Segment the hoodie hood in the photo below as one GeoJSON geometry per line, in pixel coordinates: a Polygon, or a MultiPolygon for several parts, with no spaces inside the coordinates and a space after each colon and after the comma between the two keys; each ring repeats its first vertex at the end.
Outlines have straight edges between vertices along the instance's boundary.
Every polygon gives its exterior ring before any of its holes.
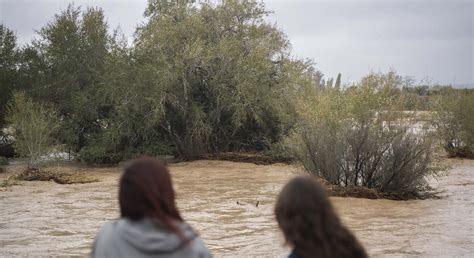
{"type": "Polygon", "coordinates": [[[136,221],[125,219],[118,220],[115,224],[115,230],[118,236],[126,242],[132,247],[144,253],[153,254],[170,254],[175,252],[182,248],[196,237],[196,235],[190,226],[183,222],[177,222],[177,227],[182,233],[184,237],[184,240],[180,238],[177,234],[165,228],[158,223],[155,222],[151,219],[148,218],[136,221]]]}
{"type": "Polygon", "coordinates": [[[168,258],[180,258],[184,257],[197,258],[210,258],[212,256],[202,240],[197,236],[190,226],[183,222],[176,222],[176,226],[181,233],[182,237],[166,228],[160,222],[148,218],[136,221],[125,219],[121,219],[104,224],[97,235],[92,248],[91,256],[100,258],[109,257],[115,258],[120,257],[149,258],[153,257],[168,258]]]}

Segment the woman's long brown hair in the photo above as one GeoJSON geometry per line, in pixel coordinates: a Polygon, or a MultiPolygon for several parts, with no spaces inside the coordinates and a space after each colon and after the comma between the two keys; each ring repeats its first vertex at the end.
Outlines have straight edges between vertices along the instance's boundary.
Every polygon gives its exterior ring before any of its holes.
{"type": "Polygon", "coordinates": [[[295,253],[301,257],[305,258],[320,257],[318,258],[333,257],[349,257],[362,258],[367,257],[365,250],[355,237],[341,222],[334,210],[322,186],[312,178],[308,176],[301,176],[293,179],[284,187],[279,196],[275,208],[276,218],[288,244],[292,245],[295,253]]]}
{"type": "Polygon", "coordinates": [[[166,166],[163,162],[157,160],[149,157],[144,157],[131,161],[125,168],[125,170],[120,180],[119,189],[119,200],[121,217],[133,220],[139,220],[143,218],[150,218],[157,223],[164,226],[167,229],[183,237],[176,224],[183,220],[175,204],[175,195],[170,174],[166,166]]]}

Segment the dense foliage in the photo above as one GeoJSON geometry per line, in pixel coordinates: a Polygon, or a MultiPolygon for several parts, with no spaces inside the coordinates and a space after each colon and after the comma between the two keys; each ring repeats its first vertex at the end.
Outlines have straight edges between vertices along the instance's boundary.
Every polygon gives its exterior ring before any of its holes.
{"type": "Polygon", "coordinates": [[[119,86],[113,97],[116,102],[118,121],[114,121],[112,126],[119,137],[133,146],[142,146],[152,143],[154,148],[171,148],[175,154],[184,157],[190,157],[201,153],[246,150],[261,150],[280,139],[283,134],[287,131],[293,117],[290,96],[302,87],[310,87],[313,72],[309,65],[289,58],[288,44],[282,33],[262,20],[266,12],[261,5],[254,2],[234,1],[225,1],[221,4],[215,5],[203,3],[198,6],[187,3],[165,5],[160,1],[151,1],[146,12],[149,22],[138,28],[133,55],[133,69],[135,74],[126,76],[135,79],[134,93],[130,93],[130,84],[119,86]],[[147,130],[131,138],[129,132],[147,130]],[[125,121],[128,116],[134,116],[134,120],[125,121]],[[156,142],[160,142],[163,146],[156,146],[156,142]]]}
{"type": "MultiPolygon", "coordinates": [[[[117,30],[111,35],[102,10],[94,8],[82,9],[70,6],[39,31],[39,38],[21,50],[21,56],[6,73],[13,71],[22,75],[17,85],[6,83],[12,90],[24,89],[33,100],[54,106],[63,121],[56,139],[81,160],[96,163],[117,162],[139,154],[157,155],[170,154],[183,158],[192,158],[202,154],[232,151],[260,151],[281,140],[295,122],[296,115],[293,98],[314,88],[322,77],[309,62],[292,58],[288,42],[284,34],[263,19],[268,14],[262,4],[252,1],[203,1],[199,3],[192,1],[170,1],[152,0],[145,12],[147,22],[139,26],[133,44],[128,44],[117,30]]],[[[9,38],[9,49],[16,49],[13,36],[9,31],[4,37],[9,38]]],[[[15,56],[14,50],[9,50],[1,56],[15,56]]],[[[10,96],[5,95],[5,103],[10,96]]]]}

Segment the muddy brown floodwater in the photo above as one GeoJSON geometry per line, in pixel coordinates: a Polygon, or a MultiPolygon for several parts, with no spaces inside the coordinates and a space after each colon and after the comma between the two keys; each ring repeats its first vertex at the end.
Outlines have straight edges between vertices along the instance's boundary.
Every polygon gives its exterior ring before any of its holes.
{"type": "MultiPolygon", "coordinates": [[[[260,257],[284,257],[289,251],[283,244],[283,240],[278,230],[273,214],[275,197],[285,182],[297,172],[294,167],[283,165],[258,166],[252,164],[215,161],[196,161],[187,163],[173,164],[171,168],[178,195],[178,204],[185,218],[200,234],[215,256],[260,257]]],[[[62,166],[54,169],[88,174],[98,178],[101,182],[78,185],[61,185],[51,182],[26,182],[0,192],[0,256],[88,255],[94,237],[101,224],[118,216],[117,197],[117,182],[121,171],[120,167],[92,168],[73,166],[62,166]]],[[[345,223],[356,234],[372,256],[423,256],[427,257],[452,256],[468,256],[474,254],[474,161],[455,160],[447,176],[434,183],[439,189],[444,191],[442,199],[407,201],[373,200],[349,198],[331,198],[345,223]]],[[[19,167],[9,166],[7,174],[0,174],[0,179],[4,179],[19,167]]]]}

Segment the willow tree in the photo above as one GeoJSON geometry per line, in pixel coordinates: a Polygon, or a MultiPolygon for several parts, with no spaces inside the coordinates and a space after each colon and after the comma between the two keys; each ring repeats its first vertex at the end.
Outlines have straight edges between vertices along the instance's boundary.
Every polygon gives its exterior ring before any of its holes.
{"type": "Polygon", "coordinates": [[[268,13],[262,4],[255,1],[205,1],[198,3],[191,1],[168,1],[152,0],[149,4],[145,14],[148,19],[147,23],[138,28],[134,54],[141,87],[152,90],[143,92],[146,96],[127,96],[126,98],[140,98],[148,108],[146,113],[159,131],[165,142],[169,143],[178,155],[187,157],[202,153],[236,150],[260,150],[277,141],[290,127],[295,116],[289,98],[304,88],[311,87],[316,72],[311,69],[311,65],[300,61],[291,59],[289,45],[285,35],[275,27],[263,20],[268,13]]]}

